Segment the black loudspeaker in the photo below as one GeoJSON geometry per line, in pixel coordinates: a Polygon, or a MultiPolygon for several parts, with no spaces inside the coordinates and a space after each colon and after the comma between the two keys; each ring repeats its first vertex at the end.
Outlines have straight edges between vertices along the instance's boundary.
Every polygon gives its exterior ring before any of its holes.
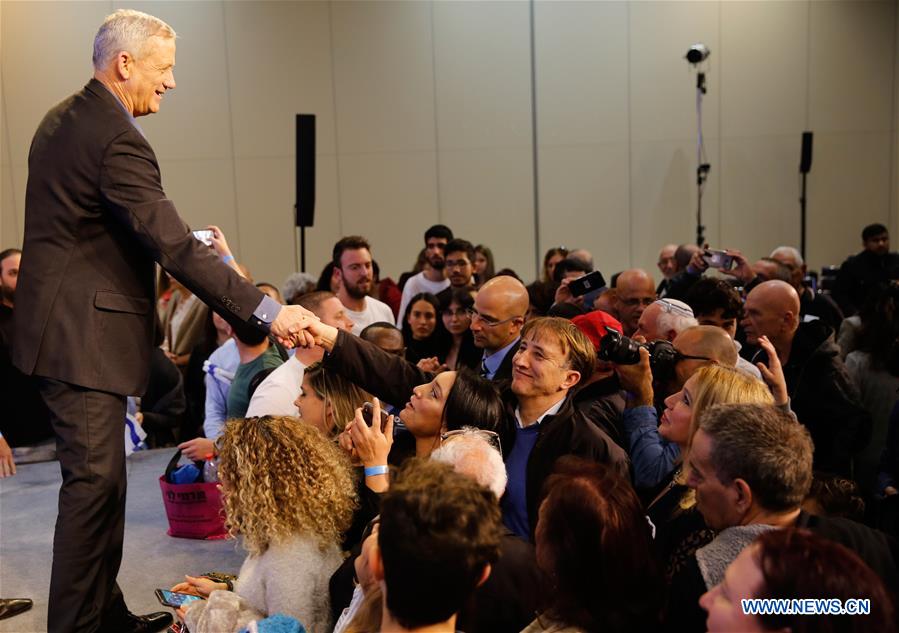
{"type": "Polygon", "coordinates": [[[314,222],[316,168],[316,116],[307,114],[296,114],[296,187],[295,224],[299,227],[312,227],[314,222]]]}
{"type": "Polygon", "coordinates": [[[801,160],[799,169],[800,173],[806,174],[810,172],[812,161],[813,139],[813,133],[809,131],[805,131],[802,135],[801,160]]]}

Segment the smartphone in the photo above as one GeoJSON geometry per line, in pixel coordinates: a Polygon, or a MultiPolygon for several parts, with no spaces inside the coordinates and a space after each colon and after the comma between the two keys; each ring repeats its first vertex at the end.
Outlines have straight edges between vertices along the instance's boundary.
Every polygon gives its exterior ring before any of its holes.
{"type": "Polygon", "coordinates": [[[599,270],[594,271],[573,280],[569,282],[568,287],[574,297],[581,296],[598,289],[604,287],[606,283],[602,274],[599,270]]]}
{"type": "Polygon", "coordinates": [[[157,598],[160,602],[162,604],[176,609],[191,602],[205,599],[199,596],[189,594],[174,592],[163,589],[156,589],[155,592],[157,598]]]}
{"type": "MultiPolygon", "coordinates": [[[[374,405],[369,402],[365,402],[362,408],[363,419],[364,419],[367,425],[371,427],[373,423],[373,417],[374,405]]],[[[381,418],[381,431],[384,432],[386,428],[389,415],[382,407],[380,414],[381,418]]]]}
{"type": "Polygon", "coordinates": [[[710,267],[726,271],[732,269],[734,262],[734,258],[726,253],[725,251],[719,250],[706,249],[703,255],[703,259],[707,262],[710,267]]]}
{"type": "Polygon", "coordinates": [[[213,234],[212,230],[196,230],[192,232],[194,237],[199,241],[203,243],[208,246],[212,246],[212,240],[213,234]]]}

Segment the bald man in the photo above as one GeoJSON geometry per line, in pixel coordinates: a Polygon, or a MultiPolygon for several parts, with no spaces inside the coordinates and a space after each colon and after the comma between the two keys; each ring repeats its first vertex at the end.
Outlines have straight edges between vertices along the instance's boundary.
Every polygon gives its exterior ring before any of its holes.
{"type": "Polygon", "coordinates": [[[803,283],[808,269],[801,255],[796,248],[789,246],[781,246],[773,250],[769,258],[779,262],[790,271],[790,282],[800,297],[800,317],[805,320],[821,319],[836,331],[837,333],[844,318],[843,312],[832,298],[828,295],[817,293],[803,283]]]}
{"type": "Polygon", "coordinates": [[[851,477],[851,457],[867,445],[871,432],[871,417],[861,408],[856,390],[839,355],[839,349],[833,339],[833,330],[820,320],[800,322],[800,299],[794,287],[786,282],[775,280],[760,283],[748,294],[742,323],[749,345],[756,345],[760,336],[768,336],[782,364],[793,411],[810,432],[815,444],[814,469],[851,477]]]}
{"type": "Polygon", "coordinates": [[[633,336],[637,329],[639,320],[645,309],[653,303],[657,297],[652,276],[642,269],[629,269],[624,271],[618,276],[614,290],[613,301],[616,314],[623,327],[625,336],[633,336]]]}
{"type": "Polygon", "coordinates": [[[510,276],[502,275],[488,280],[479,290],[475,298],[470,328],[473,334],[475,347],[484,350],[479,370],[481,375],[495,382],[512,380],[512,359],[518,348],[521,331],[529,305],[528,293],[524,285],[518,280],[510,276]]]}

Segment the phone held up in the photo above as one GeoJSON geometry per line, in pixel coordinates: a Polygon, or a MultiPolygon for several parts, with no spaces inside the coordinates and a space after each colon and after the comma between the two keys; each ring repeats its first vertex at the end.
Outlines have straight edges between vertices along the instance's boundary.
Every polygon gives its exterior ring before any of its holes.
{"type": "MultiPolygon", "coordinates": [[[[373,423],[373,419],[374,405],[370,402],[364,402],[362,409],[363,418],[368,426],[371,427],[373,423]]],[[[386,429],[389,414],[382,408],[380,415],[380,428],[383,433],[386,429]]]]}
{"type": "Polygon", "coordinates": [[[607,285],[601,271],[595,270],[587,274],[577,278],[568,283],[568,287],[573,296],[578,297],[603,287],[607,285]]]}
{"type": "Polygon", "coordinates": [[[156,589],[155,592],[157,598],[160,602],[162,604],[176,609],[191,602],[205,599],[196,595],[174,592],[163,589],[156,589]]]}
{"type": "Polygon", "coordinates": [[[734,264],[734,257],[721,250],[705,249],[703,256],[703,258],[711,268],[714,268],[727,271],[732,269],[734,264]]]}
{"type": "Polygon", "coordinates": [[[208,246],[212,246],[213,230],[196,230],[191,233],[193,233],[194,238],[208,246]]]}

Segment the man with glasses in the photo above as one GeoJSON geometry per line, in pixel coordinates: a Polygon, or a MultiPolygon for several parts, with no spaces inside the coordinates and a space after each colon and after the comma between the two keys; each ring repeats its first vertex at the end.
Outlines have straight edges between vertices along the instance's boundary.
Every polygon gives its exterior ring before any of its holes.
{"type": "Polygon", "coordinates": [[[618,276],[613,289],[613,306],[617,316],[623,327],[625,336],[633,336],[637,329],[639,320],[645,309],[653,303],[656,299],[655,285],[652,277],[645,271],[641,269],[630,269],[624,271],[618,276]]]}
{"type": "Polygon", "coordinates": [[[443,290],[441,294],[449,293],[454,288],[466,288],[472,286],[472,278],[474,271],[474,246],[467,240],[456,238],[447,243],[445,250],[445,269],[451,286],[443,290]]]}
{"type": "Polygon", "coordinates": [[[475,346],[483,351],[480,368],[480,375],[494,382],[511,380],[512,376],[512,360],[518,348],[521,330],[529,304],[528,294],[524,285],[518,280],[509,276],[501,275],[488,280],[475,296],[474,308],[470,309],[471,323],[470,328],[473,334],[475,346]]]}

